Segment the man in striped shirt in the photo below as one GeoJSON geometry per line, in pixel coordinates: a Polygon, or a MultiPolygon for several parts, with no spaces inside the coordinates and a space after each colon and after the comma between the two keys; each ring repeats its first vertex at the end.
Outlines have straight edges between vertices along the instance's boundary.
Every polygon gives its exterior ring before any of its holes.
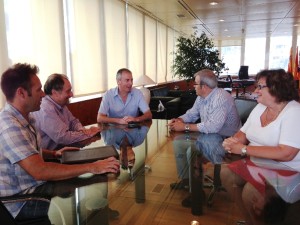
{"type": "MultiPolygon", "coordinates": [[[[241,122],[232,96],[225,90],[217,87],[218,82],[216,76],[212,70],[205,69],[198,72],[194,75],[195,79],[194,87],[198,96],[192,108],[188,110],[185,114],[177,118],[172,119],[168,125],[171,131],[192,131],[204,133],[217,133],[225,137],[231,136],[237,132],[241,126],[241,122]]],[[[189,176],[188,163],[190,159],[190,151],[188,151],[192,143],[190,140],[180,141],[175,140],[173,143],[178,175],[181,180],[179,183],[173,183],[169,186],[173,189],[184,189],[188,187],[189,183],[189,176]]]]}

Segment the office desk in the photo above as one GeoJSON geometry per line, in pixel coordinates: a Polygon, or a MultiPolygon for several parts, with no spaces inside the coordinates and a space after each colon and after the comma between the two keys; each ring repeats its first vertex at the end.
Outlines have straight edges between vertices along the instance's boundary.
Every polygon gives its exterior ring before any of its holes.
{"type": "Polygon", "coordinates": [[[251,78],[246,80],[232,79],[228,79],[224,78],[222,79],[218,79],[218,87],[223,88],[231,88],[235,90],[236,92],[236,97],[239,97],[239,90],[241,89],[244,91],[241,93],[245,95],[246,91],[246,88],[250,86],[255,84],[255,80],[251,78]]]}
{"type": "Polygon", "coordinates": [[[221,78],[223,79],[218,79],[218,87],[221,88],[231,88],[232,82],[233,81],[225,78],[221,78]]]}
{"type": "Polygon", "coordinates": [[[232,88],[236,90],[236,98],[239,97],[239,90],[242,89],[243,91],[244,96],[246,93],[246,88],[250,86],[255,84],[255,80],[253,79],[241,80],[237,79],[233,79],[232,82],[232,88]]]}

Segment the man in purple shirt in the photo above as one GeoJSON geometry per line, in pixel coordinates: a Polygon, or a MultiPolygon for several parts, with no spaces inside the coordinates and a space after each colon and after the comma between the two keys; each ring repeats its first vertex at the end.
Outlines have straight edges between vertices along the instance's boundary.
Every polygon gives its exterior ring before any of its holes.
{"type": "Polygon", "coordinates": [[[73,96],[71,84],[66,76],[61,74],[51,74],[48,78],[44,86],[44,90],[46,95],[42,100],[40,110],[32,113],[36,121],[36,126],[39,131],[41,135],[42,141],[42,148],[51,150],[55,150],[60,147],[84,140],[96,135],[100,130],[98,127],[92,127],[89,129],[85,129],[77,118],[74,117],[67,107],[70,98],[73,96]]]}

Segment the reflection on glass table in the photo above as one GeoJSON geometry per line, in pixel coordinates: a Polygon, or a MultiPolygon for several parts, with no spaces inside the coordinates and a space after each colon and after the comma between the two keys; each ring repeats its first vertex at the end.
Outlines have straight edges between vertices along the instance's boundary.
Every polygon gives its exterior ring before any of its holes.
{"type": "Polygon", "coordinates": [[[217,176],[214,170],[213,182],[217,179],[222,188],[226,188],[226,192],[220,196],[228,196],[242,194],[239,198],[233,199],[234,201],[227,206],[234,204],[240,212],[241,207],[239,204],[242,199],[246,201],[250,211],[254,213],[256,217],[261,217],[261,223],[256,224],[299,224],[298,212],[300,212],[300,174],[283,164],[275,161],[255,158],[251,161],[247,158],[243,158],[239,155],[227,155],[222,147],[223,137],[217,134],[206,134],[189,132],[173,134],[172,132],[173,149],[179,148],[187,156],[175,157],[177,161],[184,159],[189,165],[189,169],[183,168],[182,169],[189,172],[190,184],[190,205],[193,215],[199,214],[204,215],[203,208],[204,200],[206,203],[210,200],[210,196],[205,198],[205,172],[203,169],[203,165],[210,161],[214,166],[215,171],[217,165],[219,165],[219,175],[217,176]],[[224,180],[220,174],[228,164],[235,170],[234,179],[236,179],[237,175],[241,176],[245,182],[251,184],[252,188],[247,187],[243,192],[239,191],[239,186],[231,184],[227,185],[228,177],[224,180]]]}
{"type": "MultiPolygon", "coordinates": [[[[119,149],[120,157],[121,169],[128,171],[131,179],[134,179],[137,173],[144,169],[144,160],[136,160],[136,154],[139,156],[145,152],[139,152],[139,150],[134,148],[141,145],[145,140],[151,124],[150,120],[149,122],[138,124],[140,125],[132,128],[122,125],[107,125],[103,126],[103,130],[101,132],[101,136],[103,140],[106,145],[113,145],[118,151],[119,149]]],[[[145,156],[141,156],[144,158],[145,160],[145,156]]]]}
{"type": "Polygon", "coordinates": [[[221,170],[228,166],[234,173],[232,179],[236,180],[237,176],[241,177],[244,182],[238,184],[238,186],[234,186],[230,183],[228,184],[230,177],[222,175],[219,185],[223,184],[227,192],[233,196],[237,196],[236,200],[239,209],[242,209],[241,201],[245,207],[256,222],[255,224],[298,224],[299,222],[294,216],[290,216],[290,213],[300,212],[300,173],[287,166],[282,163],[273,160],[251,157],[253,158],[242,158],[238,155],[230,156],[226,155],[222,145],[223,137],[217,134],[200,134],[196,142],[196,150],[198,157],[201,156],[202,163],[209,161],[216,165],[220,165],[221,170]]]}
{"type": "MultiPolygon", "coordinates": [[[[121,169],[119,174],[115,175],[111,174],[104,175],[99,177],[91,174],[85,174],[75,179],[60,182],[59,190],[63,193],[52,197],[48,213],[51,223],[56,225],[101,224],[129,224],[133,225],[148,224],[156,224],[160,222],[165,221],[169,214],[173,214],[173,199],[177,194],[173,191],[169,189],[169,183],[176,178],[176,173],[174,173],[173,154],[168,142],[167,120],[153,120],[151,125],[148,126],[145,139],[137,139],[132,142],[135,147],[133,147],[135,158],[133,169],[134,175],[133,180],[127,170],[121,169]],[[119,214],[117,218],[111,216],[113,212],[110,209],[116,210],[119,214]],[[145,164],[151,165],[152,170],[150,171],[143,169],[145,164]],[[97,180],[103,176],[104,180],[97,180]]],[[[104,146],[114,142],[106,142],[107,138],[101,135],[87,146],[89,147],[104,146]]],[[[113,138],[118,146],[122,145],[122,141],[118,142],[120,136],[110,132],[111,141],[113,138]]],[[[131,134],[130,128],[123,128],[122,133],[127,132],[126,136],[129,143],[131,138],[127,131],[131,134]]],[[[193,218],[181,218],[179,223],[190,222],[193,218]]],[[[142,136],[143,129],[141,124],[142,129],[138,130],[134,136],[142,136]]],[[[108,129],[112,129],[116,130],[114,126],[104,126],[102,131],[108,129]]],[[[178,218],[174,218],[177,222],[178,218]]]]}
{"type": "MultiPolygon", "coordinates": [[[[6,202],[9,204],[20,204],[23,206],[21,211],[15,219],[18,224],[44,225],[59,224],[82,224],[94,217],[101,218],[102,224],[108,224],[109,213],[108,209],[107,192],[107,184],[108,178],[104,175],[95,175],[87,179],[75,178],[59,181],[50,181],[38,186],[33,187],[27,190],[27,192],[18,194],[11,197],[5,197],[6,201],[1,198],[1,202],[6,202]],[[85,193],[85,199],[80,198],[80,194],[85,193]],[[74,204],[77,207],[73,207],[74,204]]],[[[13,223],[6,223],[3,221],[1,221],[8,225],[13,223]]]]}
{"type": "Polygon", "coordinates": [[[279,162],[266,159],[251,157],[236,161],[228,165],[229,170],[225,169],[226,180],[224,183],[230,196],[234,196],[237,201],[236,203],[240,208],[245,210],[245,219],[255,221],[255,224],[299,224],[299,217],[297,217],[300,210],[300,173],[279,162]],[[232,186],[231,180],[235,180],[239,182],[239,186],[232,186]],[[227,172],[232,171],[233,173],[227,172]]]}
{"type": "Polygon", "coordinates": [[[215,192],[221,190],[220,171],[221,164],[224,158],[225,152],[222,146],[223,138],[221,135],[213,133],[207,134],[196,132],[170,132],[173,139],[173,143],[178,175],[181,180],[188,179],[189,181],[190,195],[186,198],[182,200],[182,205],[186,207],[191,207],[192,214],[197,215],[203,215],[203,207],[205,200],[205,194],[203,188],[207,187],[211,188],[212,190],[207,199],[208,202],[211,202],[215,192]],[[203,181],[206,176],[203,171],[203,165],[208,162],[215,164],[214,179],[210,178],[211,182],[208,186],[203,181]]]}
{"type": "MultiPolygon", "coordinates": [[[[121,184],[131,180],[136,184],[136,202],[145,202],[145,180],[144,176],[138,176],[138,173],[144,172],[139,169],[144,167],[145,155],[143,147],[140,152],[135,153],[132,147],[137,147],[143,143],[145,139],[150,126],[151,126],[151,122],[149,122],[145,125],[141,124],[135,128],[129,128],[126,126],[101,124],[102,130],[99,136],[75,144],[83,149],[88,149],[106,146],[114,146],[120,154],[119,158],[122,165],[120,173],[118,177],[112,177],[108,179],[114,183],[116,182],[121,184]]],[[[119,214],[119,212],[111,209],[107,198],[108,188],[108,182],[100,183],[96,182],[89,185],[83,186],[75,189],[73,194],[69,197],[64,199],[57,197],[52,200],[52,206],[48,214],[53,216],[51,221],[60,219],[57,215],[56,205],[63,211],[59,214],[64,214],[70,222],[65,224],[83,224],[87,223],[92,224],[97,221],[101,221],[101,224],[108,224],[110,219],[114,219],[114,214],[119,214]]],[[[79,177],[83,181],[87,181],[95,177],[89,173],[79,177]]],[[[56,220],[56,224],[60,224],[60,222],[56,220]]]]}

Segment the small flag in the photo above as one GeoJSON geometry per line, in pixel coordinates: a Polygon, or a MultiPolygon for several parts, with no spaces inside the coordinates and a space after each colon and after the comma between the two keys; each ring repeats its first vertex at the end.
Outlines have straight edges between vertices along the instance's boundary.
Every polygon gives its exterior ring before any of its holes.
{"type": "Polygon", "coordinates": [[[299,66],[298,51],[298,47],[297,45],[296,51],[295,62],[293,72],[294,80],[299,80],[299,66]]]}
{"type": "Polygon", "coordinates": [[[288,68],[288,72],[292,74],[293,74],[293,69],[292,54],[292,48],[291,46],[289,59],[288,68]]]}
{"type": "Polygon", "coordinates": [[[294,74],[295,72],[294,76],[296,80],[300,80],[300,73],[299,60],[298,45],[297,48],[296,55],[297,53],[295,61],[295,65],[294,74]]]}

